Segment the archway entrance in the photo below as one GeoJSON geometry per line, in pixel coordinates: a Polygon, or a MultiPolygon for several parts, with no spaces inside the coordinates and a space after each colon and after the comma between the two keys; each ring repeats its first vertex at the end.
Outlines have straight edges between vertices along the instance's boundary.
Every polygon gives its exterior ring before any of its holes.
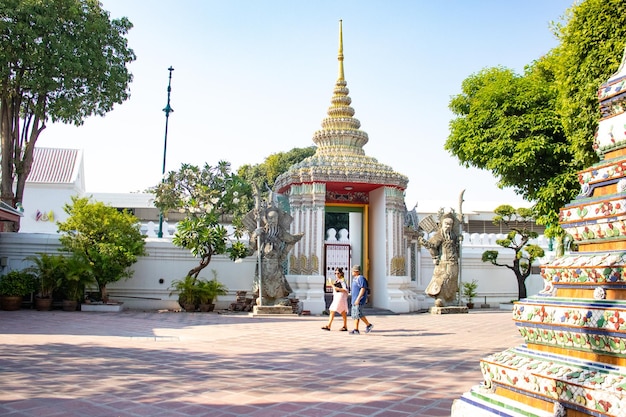
{"type": "Polygon", "coordinates": [[[367,205],[328,204],[325,208],[325,240],[324,269],[325,281],[323,285],[326,296],[326,306],[328,306],[332,297],[332,283],[335,279],[334,270],[341,267],[344,271],[346,281],[350,289],[352,276],[349,269],[354,265],[361,265],[363,270],[366,271],[365,266],[367,247],[367,205]]]}

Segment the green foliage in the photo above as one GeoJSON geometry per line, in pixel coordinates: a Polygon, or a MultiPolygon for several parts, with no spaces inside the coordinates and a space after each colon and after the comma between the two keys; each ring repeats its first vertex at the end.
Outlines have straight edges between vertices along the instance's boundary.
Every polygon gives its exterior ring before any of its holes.
{"type": "Polygon", "coordinates": [[[556,48],[526,67],[521,76],[506,68],[487,68],[468,77],[462,84],[462,93],[452,98],[449,106],[456,117],[450,124],[450,135],[444,147],[464,165],[492,171],[500,187],[510,187],[528,201],[534,201],[538,222],[547,226],[553,236],[562,236],[563,232],[558,227],[558,210],[577,195],[580,187],[575,173],[597,161],[597,156],[592,148],[593,137],[599,118],[597,90],[617,69],[624,49],[626,37],[626,3],[621,0],[586,0],[571,6],[562,22],[554,25],[553,30],[560,42],[556,48]]]}
{"type": "Polygon", "coordinates": [[[73,301],[82,302],[86,287],[96,282],[94,277],[93,270],[91,266],[86,259],[81,256],[75,254],[64,258],[64,262],[63,266],[64,272],[64,277],[60,287],[60,289],[64,299],[73,301]]]}
{"type": "Polygon", "coordinates": [[[170,295],[178,294],[179,305],[192,304],[196,306],[200,303],[201,290],[198,285],[199,279],[190,275],[188,275],[181,279],[173,280],[169,288],[171,290],[170,295]]]}
{"type": "Polygon", "coordinates": [[[242,233],[241,217],[247,213],[252,198],[250,185],[241,177],[231,172],[230,163],[221,160],[215,168],[207,164],[202,168],[184,163],[178,171],[169,172],[160,184],[151,190],[156,194],[155,204],[161,211],[178,210],[187,216],[177,224],[177,230],[172,241],[175,245],[189,250],[193,256],[200,258],[200,264],[186,274],[197,279],[199,273],[210,263],[212,256],[227,253],[232,260],[247,256],[247,248],[239,239],[242,233]],[[231,234],[223,224],[231,220],[235,230],[231,234]],[[237,240],[231,242],[231,236],[237,240]]]}
{"type": "Polygon", "coordinates": [[[20,271],[14,270],[0,277],[0,294],[7,296],[26,296],[37,290],[37,280],[35,275],[25,270],[20,271]]]}
{"type": "Polygon", "coordinates": [[[65,267],[66,261],[64,256],[59,254],[53,255],[45,253],[41,253],[36,255],[29,256],[25,259],[30,261],[34,264],[26,269],[28,272],[32,273],[37,277],[38,289],[38,295],[43,298],[48,298],[52,296],[53,291],[60,287],[65,277],[65,267]]]}
{"type": "Polygon", "coordinates": [[[498,263],[498,258],[499,252],[491,250],[483,252],[482,257],[482,262],[488,262],[496,266],[509,268],[515,274],[518,286],[518,295],[519,299],[526,298],[527,294],[525,283],[526,278],[531,275],[531,269],[532,265],[535,260],[544,256],[544,250],[539,246],[534,244],[530,244],[529,241],[538,237],[538,233],[533,231],[529,228],[533,223],[533,210],[526,208],[521,208],[515,209],[509,205],[500,205],[494,211],[495,215],[493,221],[494,225],[504,225],[510,230],[506,237],[502,239],[498,239],[495,243],[504,248],[514,250],[514,257],[512,265],[498,263]]]}
{"type": "Polygon", "coordinates": [[[252,184],[256,184],[261,190],[265,188],[265,183],[271,190],[277,177],[288,170],[291,166],[300,162],[310,156],[314,155],[316,148],[314,145],[306,148],[294,148],[287,152],[281,152],[273,154],[267,157],[263,163],[254,165],[244,165],[239,168],[238,174],[252,184]]]}
{"type": "Polygon", "coordinates": [[[170,288],[170,296],[178,294],[178,301],[181,306],[188,304],[194,305],[196,307],[200,304],[212,304],[215,299],[220,295],[228,295],[228,288],[215,277],[210,280],[208,280],[187,275],[185,278],[172,281],[170,288]]]}
{"type": "Polygon", "coordinates": [[[599,88],[617,69],[623,56],[626,40],[626,3],[622,0],[586,0],[575,5],[567,11],[567,24],[554,25],[554,32],[561,43],[554,49],[559,58],[554,68],[559,94],[557,108],[563,120],[563,125],[574,155],[575,165],[586,167],[597,161],[598,157],[592,149],[593,136],[600,116],[597,94],[599,88]]]}
{"type": "MultiPolygon", "coordinates": [[[[462,164],[491,171],[498,180],[499,187],[511,187],[526,199],[535,201],[541,196],[540,192],[552,178],[563,170],[563,162],[572,158],[559,118],[555,110],[556,92],[552,86],[550,77],[537,65],[527,69],[525,76],[516,75],[510,69],[498,68],[486,69],[469,77],[463,82],[462,94],[454,97],[450,103],[450,108],[457,117],[450,122],[450,134],[444,147],[458,158],[462,164]]],[[[566,200],[557,202],[564,205],[566,200]]]]}
{"type": "Polygon", "coordinates": [[[127,45],[126,35],[133,26],[127,18],[111,19],[98,1],[90,0],[5,0],[0,3],[0,134],[2,143],[1,182],[1,199],[12,206],[22,201],[25,182],[30,170],[35,144],[47,121],[80,124],[90,115],[104,115],[129,97],[128,87],[133,78],[126,65],[135,60],[135,54],[127,45]]]}
{"type": "Polygon", "coordinates": [[[58,224],[59,230],[62,234],[60,240],[64,249],[82,259],[88,264],[98,285],[101,297],[104,302],[108,301],[106,285],[132,276],[131,266],[137,261],[138,257],[146,254],[144,237],[139,230],[140,226],[137,217],[126,211],[120,211],[101,202],[91,202],[86,198],[72,197],[72,204],[66,204],[64,210],[69,216],[66,221],[58,224]]]}
{"type": "Polygon", "coordinates": [[[462,295],[466,298],[468,303],[472,303],[474,298],[478,295],[477,294],[478,283],[475,279],[470,282],[463,282],[462,285],[462,295]]]}
{"type": "Polygon", "coordinates": [[[228,289],[226,285],[217,280],[217,276],[212,279],[210,280],[204,280],[200,279],[198,282],[198,286],[200,287],[200,296],[199,300],[201,304],[213,304],[217,297],[221,295],[228,295],[228,289]]]}

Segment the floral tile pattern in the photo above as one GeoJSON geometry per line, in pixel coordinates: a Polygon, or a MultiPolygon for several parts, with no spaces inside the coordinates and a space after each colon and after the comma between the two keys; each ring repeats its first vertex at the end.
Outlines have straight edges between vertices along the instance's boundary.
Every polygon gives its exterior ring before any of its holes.
{"type": "Polygon", "coordinates": [[[547,356],[520,351],[516,349],[510,349],[488,357],[481,361],[481,370],[488,386],[499,385],[525,391],[552,401],[557,401],[594,412],[603,413],[600,415],[621,416],[626,416],[626,399],[623,394],[626,387],[626,377],[620,373],[590,365],[584,366],[560,360],[547,356]]]}
{"type": "Polygon", "coordinates": [[[626,236],[626,222],[622,219],[617,219],[607,220],[602,220],[589,222],[585,224],[573,225],[561,225],[572,237],[576,242],[580,242],[592,240],[603,240],[613,238],[626,236]]]}
{"type": "Polygon", "coordinates": [[[579,184],[592,184],[622,177],[626,175],[626,161],[620,160],[611,164],[607,164],[600,166],[598,166],[579,172],[579,184]]]}
{"type": "Polygon", "coordinates": [[[590,284],[599,283],[622,283],[626,282],[626,252],[606,252],[608,253],[586,254],[580,254],[574,253],[569,256],[558,258],[551,262],[542,266],[541,275],[545,281],[557,283],[586,283],[590,284]]]}
{"type": "Polygon", "coordinates": [[[593,201],[578,205],[571,205],[561,209],[559,216],[559,221],[563,223],[580,222],[584,220],[588,220],[621,215],[623,216],[626,212],[626,198],[622,196],[611,199],[605,199],[598,201],[593,201]]]}

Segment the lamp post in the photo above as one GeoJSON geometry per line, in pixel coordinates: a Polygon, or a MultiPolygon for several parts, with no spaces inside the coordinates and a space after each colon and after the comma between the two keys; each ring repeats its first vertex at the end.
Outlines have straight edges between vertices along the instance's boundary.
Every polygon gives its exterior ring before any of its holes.
{"type": "Polygon", "coordinates": [[[461,299],[463,281],[462,278],[462,258],[463,236],[463,226],[464,220],[462,208],[464,200],[464,195],[465,189],[459,194],[459,210],[457,215],[459,220],[458,253],[458,283],[459,293],[458,306],[462,305],[462,297],[461,299]]]}
{"type": "MultiPolygon", "coordinates": [[[[164,181],[164,178],[166,166],[166,160],[167,140],[168,128],[169,114],[174,111],[170,105],[171,81],[173,68],[171,65],[168,69],[169,73],[169,77],[167,91],[167,102],[166,107],[162,110],[165,112],[166,120],[165,125],[164,148],[163,153],[162,176],[162,181],[164,181]]],[[[159,217],[159,221],[158,238],[163,238],[163,213],[161,210],[159,217]]]]}

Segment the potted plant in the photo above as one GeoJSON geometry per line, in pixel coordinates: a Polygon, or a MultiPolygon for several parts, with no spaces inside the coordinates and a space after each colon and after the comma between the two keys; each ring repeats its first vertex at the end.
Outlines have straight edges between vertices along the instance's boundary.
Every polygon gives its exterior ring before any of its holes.
{"type": "Polygon", "coordinates": [[[33,274],[25,270],[18,271],[14,270],[1,277],[0,278],[0,300],[3,310],[11,311],[20,309],[23,298],[36,290],[36,279],[33,274]]]}
{"type": "Polygon", "coordinates": [[[40,311],[46,311],[51,309],[53,298],[53,293],[60,285],[63,279],[64,273],[64,266],[65,260],[62,255],[53,255],[43,253],[36,255],[29,256],[25,259],[34,263],[25,270],[34,274],[37,280],[37,294],[35,298],[35,308],[40,311]]]}
{"type": "Polygon", "coordinates": [[[478,284],[476,280],[472,280],[471,282],[462,282],[462,294],[467,300],[467,307],[471,309],[474,307],[473,298],[477,296],[477,291],[478,284]]]}
{"type": "Polygon", "coordinates": [[[66,221],[57,224],[61,233],[60,241],[63,249],[89,262],[89,266],[93,272],[92,276],[99,291],[99,297],[104,304],[114,303],[109,300],[107,288],[108,284],[131,278],[134,271],[130,268],[137,262],[138,257],[146,255],[144,236],[141,234],[139,221],[137,217],[127,211],[120,211],[101,202],[93,202],[86,198],[72,197],[72,203],[64,205],[64,211],[69,215],[66,221]]]}
{"type": "Polygon", "coordinates": [[[200,303],[200,298],[203,291],[198,284],[200,280],[188,274],[185,278],[172,281],[170,288],[171,291],[169,295],[171,296],[177,293],[179,305],[188,312],[195,311],[200,303]]]}
{"type": "Polygon", "coordinates": [[[210,280],[199,280],[197,285],[200,287],[199,299],[200,305],[200,311],[204,311],[206,312],[213,311],[215,307],[214,301],[216,300],[219,295],[226,295],[228,292],[228,288],[224,284],[217,280],[217,274],[215,270],[213,270],[214,278],[210,280]]]}
{"type": "Polygon", "coordinates": [[[62,267],[63,273],[60,285],[60,289],[63,295],[63,304],[62,309],[65,311],[76,311],[79,303],[83,300],[86,286],[91,285],[95,283],[93,272],[88,262],[78,255],[75,255],[65,258],[62,267]]]}

